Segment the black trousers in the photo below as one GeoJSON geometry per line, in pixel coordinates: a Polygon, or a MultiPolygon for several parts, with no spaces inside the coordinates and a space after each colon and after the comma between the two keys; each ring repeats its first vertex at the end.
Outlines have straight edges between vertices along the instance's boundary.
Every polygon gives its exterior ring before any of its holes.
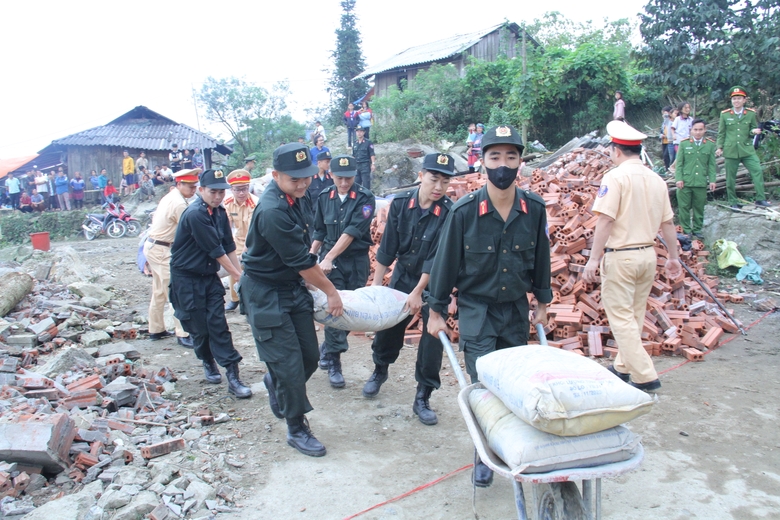
{"type": "Polygon", "coordinates": [[[285,418],[293,418],[302,416],[313,409],[309,401],[306,390],[306,383],[317,370],[319,357],[318,342],[313,319],[313,299],[304,286],[299,286],[280,288],[271,286],[250,278],[246,274],[242,277],[239,292],[242,312],[246,314],[254,336],[256,348],[260,359],[264,361],[274,381],[277,397],[281,412],[285,418]],[[262,316],[272,306],[281,313],[273,316],[274,326],[268,326],[262,316]],[[278,299],[278,305],[268,306],[269,300],[278,299]]]}
{"type": "Polygon", "coordinates": [[[196,357],[201,360],[215,359],[219,365],[225,367],[241,361],[242,357],[234,347],[225,315],[224,304],[225,290],[218,275],[199,277],[190,277],[172,273],[169,291],[170,300],[175,310],[174,314],[180,321],[184,330],[189,333],[193,341],[196,357]]]}
{"type": "MultiPolygon", "coordinates": [[[[441,368],[443,353],[443,347],[439,339],[427,333],[427,325],[430,311],[426,305],[421,309],[423,324],[423,333],[419,343],[415,368],[415,378],[417,382],[427,387],[440,388],[441,383],[439,373],[441,368]]],[[[377,332],[372,343],[373,359],[374,363],[380,365],[390,365],[396,361],[402,348],[406,328],[413,317],[411,316],[392,328],[377,332]]]]}
{"type": "MultiPolygon", "coordinates": [[[[328,277],[337,290],[355,290],[365,286],[369,272],[369,259],[367,253],[345,256],[341,256],[334,261],[334,269],[329,273],[328,277]]],[[[328,353],[344,352],[348,350],[348,346],[347,339],[348,331],[341,330],[326,326],[324,331],[325,341],[325,346],[324,351],[328,353]]]]}
{"type": "Polygon", "coordinates": [[[371,190],[371,163],[356,163],[356,169],[357,173],[355,182],[369,190],[371,190]]]}

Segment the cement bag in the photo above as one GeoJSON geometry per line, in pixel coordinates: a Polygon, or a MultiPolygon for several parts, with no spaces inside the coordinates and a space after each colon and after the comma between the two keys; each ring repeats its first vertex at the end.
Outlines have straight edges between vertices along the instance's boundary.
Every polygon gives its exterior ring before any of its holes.
{"type": "Polygon", "coordinates": [[[577,436],[606,430],[649,412],[654,400],[647,394],[627,384],[594,361],[582,356],[557,348],[539,345],[530,345],[499,350],[479,358],[476,363],[479,380],[511,410],[528,424],[545,432],[563,436],[577,436]]]}
{"type": "Polygon", "coordinates": [[[327,311],[327,297],[324,292],[318,290],[310,292],[314,299],[314,319],[323,324],[340,330],[357,331],[377,331],[391,328],[405,319],[409,314],[408,310],[403,310],[408,294],[383,286],[370,286],[351,291],[339,291],[343,304],[344,312],[342,316],[334,317],[327,311]]]}
{"type": "Polygon", "coordinates": [[[469,393],[469,403],[474,414],[488,441],[489,446],[508,466],[514,473],[539,473],[572,468],[581,468],[628,460],[636,454],[640,439],[624,426],[617,426],[600,432],[574,437],[563,437],[543,432],[527,424],[508,409],[500,399],[487,390],[477,389],[469,393]]]}

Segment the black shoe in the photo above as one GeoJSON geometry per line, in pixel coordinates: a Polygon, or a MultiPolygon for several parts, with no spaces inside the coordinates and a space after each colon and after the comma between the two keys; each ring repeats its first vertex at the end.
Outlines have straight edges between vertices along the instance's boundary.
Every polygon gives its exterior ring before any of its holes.
{"type": "Polygon", "coordinates": [[[214,358],[209,359],[211,360],[203,360],[203,365],[206,379],[209,383],[216,384],[220,384],[222,381],[222,377],[220,373],[219,368],[214,358]]]}
{"type": "Polygon", "coordinates": [[[287,419],[288,429],[287,440],[287,444],[306,455],[316,457],[320,457],[326,455],[326,449],[313,435],[304,416],[300,416],[292,419],[287,419]]]}
{"type": "Polygon", "coordinates": [[[167,331],[162,331],[164,332],[150,333],[149,334],[149,339],[153,341],[156,341],[164,339],[170,337],[174,335],[174,333],[167,331]]]}
{"type": "Polygon", "coordinates": [[[734,210],[740,210],[742,207],[742,205],[738,204],[733,204],[732,206],[731,204],[731,209],[734,210]]]}
{"type": "Polygon", "coordinates": [[[250,388],[243,384],[239,378],[239,374],[238,363],[234,363],[226,367],[226,372],[228,383],[228,391],[240,399],[251,397],[252,393],[250,388]]]}
{"type": "Polygon", "coordinates": [[[627,374],[619,372],[615,369],[613,365],[611,365],[607,367],[608,371],[620,378],[623,382],[628,383],[629,383],[630,375],[631,374],[627,374]]]}
{"type": "Polygon", "coordinates": [[[379,393],[381,386],[388,378],[388,365],[379,365],[377,364],[373,373],[365,384],[362,391],[363,396],[367,398],[374,398],[379,393]]]}
{"type": "Polygon", "coordinates": [[[177,337],[177,340],[178,344],[185,348],[194,349],[194,344],[192,339],[189,335],[188,337],[177,337]]]}
{"type": "Polygon", "coordinates": [[[277,418],[282,419],[284,418],[280,410],[276,394],[275,385],[271,376],[270,373],[266,373],[263,380],[265,386],[266,386],[269,396],[269,406],[272,412],[277,418]]]}
{"type": "Polygon", "coordinates": [[[661,384],[659,379],[658,379],[645,383],[641,383],[631,382],[630,384],[636,388],[646,392],[650,392],[661,388],[661,384]]]}
{"type": "Polygon", "coordinates": [[[235,301],[229,301],[225,306],[225,311],[232,311],[238,308],[239,302],[235,301]]]}
{"type": "Polygon", "coordinates": [[[429,398],[434,388],[418,384],[417,391],[413,406],[413,413],[418,416],[420,422],[426,425],[436,425],[438,421],[436,414],[429,406],[429,398]]]}
{"type": "Polygon", "coordinates": [[[340,353],[335,353],[329,354],[329,359],[328,374],[330,385],[334,388],[343,388],[345,385],[345,381],[342,374],[342,367],[340,359],[340,353]]]}
{"type": "Polygon", "coordinates": [[[760,200],[762,201],[756,201],[753,203],[757,206],[762,207],[770,207],[770,203],[769,202],[765,200],[760,200]]]}
{"type": "Polygon", "coordinates": [[[477,459],[474,466],[473,477],[473,481],[476,486],[484,488],[489,487],[493,481],[494,472],[478,458],[477,459]]]}
{"type": "Polygon", "coordinates": [[[328,370],[330,356],[324,351],[325,347],[325,341],[319,345],[320,360],[319,358],[319,368],[323,370],[328,370]]]}

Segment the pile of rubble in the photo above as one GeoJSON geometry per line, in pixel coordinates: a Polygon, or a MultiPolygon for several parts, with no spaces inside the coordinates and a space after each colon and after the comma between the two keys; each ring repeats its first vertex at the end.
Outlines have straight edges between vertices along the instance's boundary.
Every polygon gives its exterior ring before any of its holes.
{"type": "MultiPolygon", "coordinates": [[[[600,298],[600,284],[586,283],[581,277],[589,257],[597,216],[590,211],[603,175],[612,165],[606,148],[596,142],[591,142],[589,147],[579,147],[558,155],[547,167],[535,169],[529,177],[520,177],[516,184],[522,189],[529,190],[545,198],[551,247],[551,267],[553,300],[548,309],[549,322],[545,330],[550,345],[590,356],[614,356],[617,351],[600,298]]],[[[693,361],[703,361],[702,352],[717,345],[723,333],[736,333],[738,328],[696,281],[685,270],[679,279],[671,280],[666,277],[663,267],[668,252],[658,239],[655,246],[659,264],[649,300],[642,336],[645,348],[650,355],[673,354],[682,355],[693,361]]],[[[705,275],[709,253],[701,241],[694,240],[691,249],[680,253],[680,258],[707,287],[714,292],[719,282],[717,277],[705,275]]],[[[452,179],[447,195],[456,200],[484,186],[486,177],[476,173],[452,179]]],[[[374,240],[378,245],[387,220],[387,208],[379,211],[371,227],[374,240]]],[[[406,337],[408,341],[419,339],[423,322],[418,315],[409,325],[406,337]]],[[[458,324],[452,312],[447,320],[452,340],[458,339],[458,324]]],[[[742,303],[742,296],[720,293],[716,295],[723,302],[742,303]]],[[[375,262],[376,244],[370,252],[371,262],[375,262]]],[[[384,280],[386,286],[392,273],[389,269],[384,280]]],[[[531,298],[531,307],[535,308],[536,302],[531,298]]]]}
{"type": "MultiPolygon", "coordinates": [[[[122,315],[104,307],[112,297],[109,291],[83,282],[65,286],[39,281],[32,292],[17,299],[16,310],[0,320],[0,516],[4,518],[27,514],[26,518],[99,519],[110,513],[114,519],[155,518],[210,518],[214,513],[232,511],[238,490],[229,484],[241,480],[225,466],[241,467],[244,462],[221,459],[222,465],[207,464],[196,472],[186,452],[208,448],[210,426],[231,421],[225,412],[215,416],[206,406],[190,410],[176,402],[176,375],[167,367],[152,370],[142,364],[139,353],[130,342],[148,330],[139,316],[136,321],[119,321],[105,317],[122,315]]],[[[0,293],[10,294],[21,285],[33,287],[24,273],[11,273],[0,277],[0,293]]]]}

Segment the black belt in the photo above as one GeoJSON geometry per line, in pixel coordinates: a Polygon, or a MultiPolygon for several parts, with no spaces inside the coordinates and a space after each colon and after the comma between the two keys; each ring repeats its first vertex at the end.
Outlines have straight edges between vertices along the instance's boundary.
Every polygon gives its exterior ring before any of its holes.
{"type": "Polygon", "coordinates": [[[610,248],[605,248],[605,253],[614,252],[630,251],[637,250],[641,250],[653,247],[653,246],[648,245],[648,246],[635,247],[627,248],[616,249],[610,248]]]}
{"type": "Polygon", "coordinates": [[[147,241],[154,244],[163,246],[167,247],[171,247],[172,244],[168,242],[160,241],[151,238],[147,238],[147,241]]]}

